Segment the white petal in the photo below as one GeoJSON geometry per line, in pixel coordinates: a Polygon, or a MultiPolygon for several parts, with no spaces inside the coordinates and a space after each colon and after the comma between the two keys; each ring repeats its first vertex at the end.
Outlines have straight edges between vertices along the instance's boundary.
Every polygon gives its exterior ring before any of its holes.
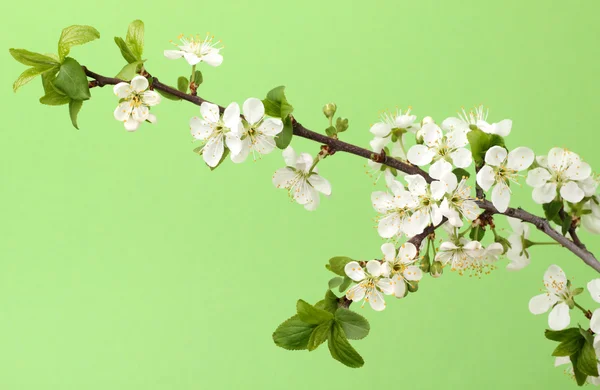
{"type": "Polygon", "coordinates": [[[591,174],[591,169],[590,165],[584,162],[578,161],[571,164],[565,173],[567,177],[573,180],[577,180],[578,181],[587,179],[591,174]]]}
{"type": "Polygon", "coordinates": [[[560,330],[564,329],[569,325],[570,321],[570,311],[569,307],[566,303],[562,302],[557,304],[552,310],[549,315],[548,319],[548,323],[549,327],[553,330],[560,330]]]}
{"type": "Polygon", "coordinates": [[[132,114],[133,119],[139,122],[143,122],[144,121],[148,118],[149,112],[149,111],[148,107],[142,105],[133,109],[132,114]]]}
{"type": "Polygon", "coordinates": [[[372,193],[371,197],[371,201],[374,208],[377,212],[382,213],[386,212],[392,208],[394,203],[393,198],[390,194],[381,191],[377,191],[372,193]]]}
{"type": "Polygon", "coordinates": [[[477,183],[484,191],[488,191],[495,182],[495,173],[492,167],[488,165],[484,165],[479,171],[476,176],[477,183]]]}
{"type": "Polygon", "coordinates": [[[469,132],[463,129],[461,130],[457,130],[450,132],[446,135],[446,137],[448,141],[448,146],[451,148],[461,148],[467,145],[468,141],[467,134],[469,132]]]}
{"type": "Polygon", "coordinates": [[[385,309],[386,306],[385,303],[383,295],[377,290],[373,290],[368,293],[366,298],[370,304],[372,308],[373,309],[377,311],[381,311],[385,309]]]}
{"type": "Polygon", "coordinates": [[[215,67],[221,65],[223,61],[223,59],[222,55],[215,51],[213,51],[208,54],[202,56],[201,60],[211,66],[215,67]]]}
{"type": "Polygon", "coordinates": [[[541,204],[550,203],[556,196],[556,187],[557,187],[555,183],[546,183],[539,187],[533,189],[532,196],[533,199],[536,203],[541,204]]]}
{"type": "Polygon", "coordinates": [[[353,280],[357,282],[361,281],[365,279],[365,275],[364,271],[357,261],[353,261],[346,264],[344,270],[347,276],[353,280]]]}
{"type": "Polygon", "coordinates": [[[239,153],[237,154],[232,154],[231,156],[231,160],[235,163],[241,163],[245,161],[249,154],[251,146],[250,143],[250,139],[251,138],[247,137],[245,139],[241,140],[241,149],[239,153]]]}
{"type": "Polygon", "coordinates": [[[117,97],[121,98],[122,99],[129,97],[133,91],[129,83],[125,82],[120,82],[113,87],[113,91],[117,97]]]}
{"type": "Polygon", "coordinates": [[[259,127],[258,130],[267,135],[271,136],[275,136],[280,133],[283,129],[283,124],[281,120],[277,118],[268,118],[263,121],[259,127]]]}
{"type": "Polygon", "coordinates": [[[551,174],[544,168],[539,167],[529,171],[527,176],[526,183],[530,186],[535,188],[540,187],[545,184],[551,178],[551,174]]]}
{"type": "Polygon", "coordinates": [[[318,175],[313,173],[308,178],[308,182],[318,191],[322,193],[327,196],[331,195],[331,186],[329,182],[324,178],[318,175]]]}
{"type": "Polygon", "coordinates": [[[552,305],[556,302],[555,297],[549,294],[545,293],[533,297],[529,302],[529,309],[531,313],[536,315],[544,313],[548,311],[552,305]]]}
{"type": "Polygon", "coordinates": [[[190,118],[190,130],[193,137],[200,140],[206,140],[213,132],[214,128],[212,124],[204,120],[202,120],[196,117],[190,118]]]}
{"type": "Polygon", "coordinates": [[[172,59],[176,59],[181,58],[184,54],[184,52],[179,50],[165,50],[164,52],[164,56],[167,58],[172,59]]]}
{"type": "Polygon", "coordinates": [[[408,263],[412,262],[415,258],[417,254],[417,249],[414,244],[413,244],[409,242],[406,242],[400,246],[398,253],[398,257],[400,261],[404,263],[408,263]]]}
{"type": "Polygon", "coordinates": [[[240,122],[240,109],[238,103],[233,102],[228,105],[224,111],[223,116],[223,122],[227,128],[232,129],[237,129],[240,122]]]}
{"type": "Polygon", "coordinates": [[[447,191],[447,184],[441,181],[433,181],[430,185],[431,196],[436,200],[441,200],[444,195],[447,191]]]}
{"type": "Polygon", "coordinates": [[[396,257],[396,251],[395,246],[391,243],[385,243],[381,245],[381,250],[384,256],[383,257],[385,261],[389,261],[390,262],[394,261],[396,257]]]}
{"type": "Polygon", "coordinates": [[[146,91],[142,93],[142,100],[144,105],[149,106],[153,106],[158,105],[161,101],[161,97],[157,92],[153,91],[146,91]]]}
{"type": "Polygon", "coordinates": [[[426,145],[430,147],[438,146],[437,145],[443,137],[443,133],[441,129],[434,123],[430,123],[424,125],[421,130],[423,134],[423,139],[426,145]]]}
{"type": "Polygon", "coordinates": [[[385,123],[384,123],[378,122],[380,123],[376,123],[370,128],[370,132],[376,136],[376,137],[383,138],[389,135],[391,131],[391,126],[385,123]]]}
{"type": "Polygon", "coordinates": [[[253,145],[252,143],[252,148],[261,154],[264,155],[268,154],[273,151],[276,146],[275,142],[274,137],[263,134],[259,134],[255,136],[255,141],[253,145]]]}
{"type": "Polygon", "coordinates": [[[549,151],[547,158],[548,167],[554,171],[562,170],[564,162],[567,157],[567,151],[562,148],[554,148],[549,151]]]}
{"type": "Polygon", "coordinates": [[[203,153],[202,153],[204,161],[211,167],[217,166],[223,155],[224,151],[224,147],[223,136],[221,135],[210,139],[203,149],[203,153]]]}
{"type": "Polygon", "coordinates": [[[452,170],[452,165],[448,162],[446,160],[440,159],[431,165],[429,169],[429,173],[431,177],[437,180],[441,180],[444,175],[450,172],[451,174],[452,170]]]}
{"type": "Polygon", "coordinates": [[[376,284],[379,289],[386,295],[390,295],[394,293],[394,286],[390,278],[382,278],[378,280],[376,284]]]}
{"type": "Polygon", "coordinates": [[[427,183],[425,179],[420,175],[406,175],[405,178],[408,184],[409,191],[414,195],[422,195],[426,194],[427,190],[427,183]]]}
{"type": "Polygon", "coordinates": [[[366,291],[366,290],[363,286],[359,284],[349,289],[346,293],[346,297],[351,300],[354,301],[359,301],[363,299],[365,295],[366,291]]]}
{"type": "Polygon", "coordinates": [[[407,287],[405,282],[403,278],[401,276],[397,275],[393,278],[392,282],[394,290],[394,296],[397,298],[402,298],[405,296],[407,287]]]}
{"type": "Polygon", "coordinates": [[[124,122],[124,126],[127,131],[136,131],[138,128],[141,122],[137,121],[131,117],[130,117],[124,122]]]}
{"type": "Polygon", "coordinates": [[[555,265],[551,265],[547,270],[544,275],[544,284],[548,291],[557,295],[561,294],[566,290],[567,286],[567,279],[565,274],[563,270],[559,266],[555,265]]]}
{"type": "Polygon", "coordinates": [[[249,98],[244,102],[243,107],[243,112],[245,118],[249,124],[254,124],[260,121],[264,116],[264,106],[261,100],[254,98],[249,98]]]}
{"type": "Polygon", "coordinates": [[[594,333],[599,334],[600,332],[600,309],[596,309],[593,313],[591,318],[590,321],[590,328],[594,333]]]}
{"type": "Polygon", "coordinates": [[[450,154],[451,159],[452,158],[454,166],[461,168],[466,168],[470,166],[472,162],[472,156],[471,152],[467,149],[463,148],[459,148],[450,154]]]}
{"type": "Polygon", "coordinates": [[[277,170],[272,177],[272,181],[273,185],[277,188],[289,188],[297,172],[290,168],[286,167],[277,170]]]}
{"type": "MultiPolygon", "coordinates": [[[[600,278],[599,278],[591,280],[587,285],[587,288],[593,300],[599,303],[600,303],[600,278]]],[[[600,333],[600,332],[596,332],[596,333],[600,333]]]]}
{"type": "Polygon", "coordinates": [[[136,75],[131,81],[130,84],[133,90],[139,93],[140,93],[144,91],[148,88],[149,84],[148,80],[144,77],[140,75],[136,75]]]}
{"type": "Polygon", "coordinates": [[[569,181],[560,188],[560,194],[562,198],[572,203],[577,203],[581,201],[585,195],[583,190],[573,181],[569,181]]]}
{"type": "Polygon", "coordinates": [[[462,208],[461,210],[464,217],[471,221],[475,220],[478,216],[479,216],[480,212],[479,208],[475,202],[470,200],[465,200],[467,201],[463,201],[462,208]]]}
{"type": "Polygon", "coordinates": [[[492,202],[498,211],[502,213],[506,211],[509,205],[511,197],[511,193],[509,188],[506,184],[502,183],[498,183],[494,188],[492,192],[492,202]]]}
{"type": "Polygon", "coordinates": [[[571,364],[571,361],[569,356],[560,356],[555,358],[555,367],[566,364],[571,364]]]}
{"type": "Polygon", "coordinates": [[[422,279],[422,273],[421,269],[417,266],[411,265],[406,268],[403,274],[406,279],[410,281],[418,281],[422,279]]]}
{"type": "Polygon", "coordinates": [[[378,261],[374,260],[370,260],[367,264],[366,266],[368,273],[375,277],[381,276],[383,269],[382,271],[381,263],[378,261]]]}
{"type": "Polygon", "coordinates": [[[190,65],[195,65],[199,63],[202,59],[194,53],[186,52],[185,53],[184,51],[183,56],[190,65]]]}
{"type": "Polygon", "coordinates": [[[505,148],[498,146],[493,146],[486,152],[485,156],[485,160],[486,164],[493,166],[500,166],[506,159],[508,153],[505,148]]]}
{"type": "Polygon", "coordinates": [[[409,161],[414,164],[420,166],[427,165],[433,160],[434,152],[430,150],[427,146],[423,145],[413,145],[409,150],[407,156],[409,161]]]}
{"type": "Polygon", "coordinates": [[[288,146],[287,148],[283,150],[282,155],[287,166],[295,167],[297,159],[297,156],[294,150],[291,146],[288,146]]]}
{"type": "Polygon", "coordinates": [[[131,106],[129,101],[124,101],[118,105],[114,112],[114,118],[119,121],[124,122],[128,120],[131,114],[132,110],[131,106]]]}
{"type": "Polygon", "coordinates": [[[521,171],[529,168],[533,162],[535,158],[534,152],[530,149],[526,147],[518,147],[510,152],[508,155],[506,167],[515,171],[521,171]]]}
{"type": "Polygon", "coordinates": [[[381,219],[378,224],[378,233],[381,237],[386,238],[390,238],[396,235],[400,229],[400,219],[397,213],[394,213],[381,219]]]}
{"type": "Polygon", "coordinates": [[[216,105],[211,103],[205,102],[204,101],[201,105],[200,110],[202,117],[206,120],[213,123],[217,123],[219,121],[220,115],[219,107],[216,105]]]}
{"type": "Polygon", "coordinates": [[[241,139],[234,133],[230,132],[225,135],[225,141],[228,148],[229,148],[232,155],[236,155],[240,153],[242,149],[243,145],[243,143],[241,139]]]}

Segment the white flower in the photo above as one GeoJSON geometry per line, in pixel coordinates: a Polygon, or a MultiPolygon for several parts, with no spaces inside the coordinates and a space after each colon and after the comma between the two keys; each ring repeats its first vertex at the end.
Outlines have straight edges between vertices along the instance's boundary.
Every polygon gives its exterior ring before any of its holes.
{"type": "Polygon", "coordinates": [[[262,101],[256,98],[248,98],[243,105],[243,111],[245,122],[241,132],[242,146],[240,153],[232,157],[232,161],[237,163],[245,161],[250,151],[264,155],[270,153],[276,146],[274,138],[283,130],[283,124],[281,120],[277,118],[265,118],[265,110],[262,101]]]}
{"type": "Polygon", "coordinates": [[[512,120],[508,119],[505,119],[497,123],[488,124],[487,119],[489,110],[485,109],[482,104],[468,113],[462,108],[462,113],[459,113],[459,118],[449,118],[444,121],[441,128],[460,128],[469,127],[470,125],[474,125],[485,133],[494,134],[501,136],[507,136],[510,134],[512,127],[512,120]]]}
{"type": "Polygon", "coordinates": [[[479,214],[479,210],[477,205],[471,196],[471,187],[466,184],[466,179],[462,179],[455,190],[450,194],[445,197],[440,205],[440,209],[442,213],[448,220],[451,225],[456,227],[460,227],[463,225],[462,216],[471,221],[475,220],[479,214]]]}
{"type": "Polygon", "coordinates": [[[288,146],[282,153],[287,166],[276,171],[273,176],[272,181],[276,188],[286,188],[290,197],[298,203],[304,206],[306,210],[312,211],[316,209],[319,204],[319,192],[327,196],[331,195],[331,186],[329,182],[318,174],[317,168],[313,166],[313,158],[307,153],[296,154],[292,147],[288,146]]]}
{"type": "Polygon", "coordinates": [[[380,215],[378,219],[378,232],[381,237],[386,238],[390,238],[404,234],[411,237],[421,232],[420,227],[416,225],[415,221],[412,217],[412,209],[417,206],[417,201],[409,191],[405,190],[402,184],[394,179],[389,187],[393,194],[381,191],[373,192],[371,198],[372,204],[374,208],[380,215]]]}
{"type": "Polygon", "coordinates": [[[198,36],[190,36],[189,39],[180,34],[179,38],[182,44],[178,45],[173,43],[179,50],[165,50],[164,53],[165,57],[171,59],[176,59],[184,57],[190,65],[195,65],[200,62],[204,62],[214,67],[221,65],[223,58],[219,53],[220,49],[216,47],[221,41],[213,42],[214,36],[207,35],[206,38],[202,39],[198,36]]]}
{"type": "Polygon", "coordinates": [[[594,196],[588,201],[584,204],[583,210],[588,213],[582,215],[581,219],[583,227],[592,233],[596,234],[600,234],[600,197],[594,196]]]}
{"type": "Polygon", "coordinates": [[[536,203],[541,204],[549,203],[555,199],[558,190],[561,197],[569,202],[574,203],[581,201],[584,197],[585,193],[577,183],[587,179],[591,173],[591,169],[589,165],[581,160],[578,155],[563,148],[552,148],[547,157],[537,157],[540,167],[530,170],[527,177],[527,184],[534,188],[533,193],[533,199],[536,203]]]}
{"type": "Polygon", "coordinates": [[[408,152],[408,160],[415,165],[422,166],[441,159],[452,162],[454,166],[462,168],[468,167],[472,162],[472,156],[470,150],[463,148],[468,144],[467,131],[460,129],[454,130],[444,135],[440,127],[433,123],[428,123],[423,126],[422,131],[424,144],[420,145],[414,145],[408,152]]]}
{"type": "Polygon", "coordinates": [[[419,281],[422,277],[422,272],[420,268],[413,264],[418,261],[417,257],[417,248],[411,242],[405,242],[397,252],[394,245],[390,243],[385,243],[380,247],[384,256],[384,261],[383,266],[385,276],[391,276],[391,280],[393,288],[393,294],[398,298],[404,297],[406,293],[406,284],[412,281],[419,281]]]}
{"type": "Polygon", "coordinates": [[[525,243],[528,239],[530,234],[529,225],[524,223],[520,220],[512,217],[506,217],[513,231],[513,233],[507,238],[511,246],[506,255],[511,262],[506,266],[507,270],[514,271],[521,269],[530,264],[529,254],[525,247],[525,243]]]}
{"type": "Polygon", "coordinates": [[[457,270],[462,273],[465,270],[469,269],[474,263],[474,261],[479,260],[484,253],[483,247],[479,241],[470,241],[464,238],[461,238],[455,242],[449,241],[442,242],[434,260],[441,262],[444,265],[450,264],[452,271],[457,270]]]}
{"type": "Polygon", "coordinates": [[[596,194],[596,190],[597,190],[599,184],[597,178],[596,178],[592,175],[590,175],[587,179],[579,181],[578,184],[580,187],[584,192],[585,197],[590,197],[596,194]]]}
{"type": "Polygon", "coordinates": [[[430,186],[421,175],[406,175],[405,178],[408,184],[408,188],[412,196],[416,203],[412,205],[412,222],[411,226],[415,226],[412,235],[421,233],[428,225],[432,224],[436,227],[442,220],[443,216],[439,206],[440,201],[446,192],[446,184],[440,181],[433,181],[430,186]]]}
{"type": "Polygon", "coordinates": [[[382,277],[385,270],[377,260],[372,260],[367,263],[367,272],[365,272],[358,262],[354,261],[348,263],[345,267],[345,274],[358,284],[351,288],[346,293],[346,297],[351,300],[357,302],[364,298],[371,306],[375,311],[382,311],[386,305],[384,299],[383,294],[389,295],[394,292],[391,280],[386,277],[382,277]]]}
{"type": "Polygon", "coordinates": [[[122,100],[114,112],[114,118],[124,123],[124,126],[127,131],[135,131],[141,123],[147,120],[152,123],[156,122],[156,117],[149,113],[149,107],[159,104],[161,99],[160,95],[154,91],[147,90],[149,85],[148,81],[145,77],[138,75],[133,78],[130,83],[125,82],[121,82],[115,85],[113,89],[114,93],[122,100]]]}
{"type": "Polygon", "coordinates": [[[397,156],[402,158],[406,158],[406,153],[404,148],[405,136],[408,132],[415,133],[420,129],[420,124],[415,122],[416,116],[410,114],[411,109],[408,109],[403,115],[399,109],[392,113],[384,112],[381,116],[381,121],[375,124],[371,127],[370,131],[375,137],[371,142],[372,149],[378,153],[390,142],[393,142],[392,155],[397,156]]]}
{"type": "Polygon", "coordinates": [[[241,148],[240,131],[240,110],[237,103],[231,103],[225,110],[221,118],[218,105],[206,102],[202,102],[200,112],[203,118],[194,117],[190,119],[190,127],[191,133],[194,138],[205,142],[201,152],[204,160],[210,167],[214,167],[218,165],[223,156],[226,144],[233,156],[240,152],[241,148]]]}
{"type": "Polygon", "coordinates": [[[571,294],[567,285],[567,279],[562,269],[556,265],[551,265],[544,275],[544,282],[547,292],[532,298],[529,302],[529,308],[530,312],[536,315],[545,313],[552,308],[548,320],[549,327],[554,330],[561,330],[566,328],[570,322],[570,309],[566,301],[571,298],[571,294]]]}
{"type": "Polygon", "coordinates": [[[505,148],[498,146],[493,146],[486,152],[485,159],[486,164],[481,168],[477,174],[477,182],[484,191],[488,191],[493,185],[492,202],[498,211],[503,212],[507,211],[511,196],[511,192],[509,186],[509,182],[517,183],[518,172],[527,169],[533,163],[535,156],[531,149],[524,147],[517,148],[508,153],[505,148]]]}

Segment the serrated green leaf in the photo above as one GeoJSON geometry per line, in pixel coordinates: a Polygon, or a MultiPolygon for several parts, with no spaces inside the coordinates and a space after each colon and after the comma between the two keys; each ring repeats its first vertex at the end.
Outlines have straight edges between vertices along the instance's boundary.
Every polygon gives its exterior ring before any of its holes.
{"type": "Polygon", "coordinates": [[[77,118],[78,114],[81,109],[83,102],[84,101],[78,100],[71,100],[69,103],[69,113],[71,121],[73,125],[76,129],[78,129],[77,118]]]}
{"type": "Polygon", "coordinates": [[[42,73],[43,73],[43,70],[38,69],[40,68],[31,67],[22,72],[13,84],[13,91],[16,92],[21,87],[29,82],[42,73]]]}
{"type": "Polygon", "coordinates": [[[331,329],[331,333],[328,339],[328,345],[331,356],[335,359],[347,366],[353,368],[358,368],[364,366],[364,360],[352,346],[348,341],[343,329],[340,324],[334,323],[331,329]]]}
{"type": "Polygon", "coordinates": [[[9,51],[13,58],[19,62],[25,65],[34,67],[42,70],[43,71],[51,69],[60,66],[60,62],[53,58],[49,56],[33,52],[23,49],[18,49],[10,48],[9,51]]]}
{"type": "Polygon", "coordinates": [[[180,92],[187,93],[189,85],[189,82],[187,78],[183,76],[180,76],[177,81],[177,88],[180,92]]]}
{"type": "Polygon", "coordinates": [[[129,63],[137,62],[139,60],[138,59],[135,55],[132,50],[129,46],[122,38],[118,37],[114,37],[115,42],[119,48],[122,55],[125,60],[129,63]]]}
{"type": "Polygon", "coordinates": [[[129,81],[137,75],[138,69],[143,63],[143,61],[137,61],[135,62],[129,63],[123,67],[120,71],[115,77],[122,80],[129,81]]]}
{"type": "Polygon", "coordinates": [[[579,335],[579,337],[574,338],[570,338],[566,340],[561,342],[555,349],[552,354],[552,356],[570,356],[574,354],[579,352],[585,342],[584,336],[579,335]]]}
{"type": "Polygon", "coordinates": [[[297,313],[302,321],[306,322],[306,323],[318,325],[333,318],[333,314],[325,310],[317,308],[312,305],[301,299],[297,301],[297,313]]]}
{"type": "MultiPolygon", "coordinates": [[[[582,337],[589,343],[592,345],[594,345],[594,336],[588,331],[580,327],[579,328],[579,332],[582,337]]],[[[580,290],[584,290],[582,289],[580,288],[580,290]]]]}
{"type": "Polygon", "coordinates": [[[578,367],[578,362],[579,354],[574,354],[576,355],[571,355],[570,358],[572,365],[576,381],[579,386],[583,386],[586,383],[587,375],[581,371],[578,367]]]}
{"type": "Polygon", "coordinates": [[[288,147],[291,142],[293,135],[293,127],[290,116],[283,120],[283,128],[281,132],[275,137],[276,145],[279,149],[284,149],[288,147]]]}
{"type": "Polygon", "coordinates": [[[341,325],[347,338],[355,340],[361,339],[367,336],[370,330],[370,326],[366,318],[355,312],[344,308],[338,308],[334,316],[336,322],[341,325]]]}
{"type": "Polygon", "coordinates": [[[265,113],[270,116],[281,118],[283,120],[287,118],[293,111],[293,107],[288,102],[285,96],[285,86],[281,86],[274,88],[268,92],[266,99],[262,100],[265,107],[265,113]]]}
{"type": "Polygon", "coordinates": [[[100,38],[100,33],[93,27],[85,25],[74,25],[63,29],[58,44],[58,53],[61,63],[66,58],[73,46],[81,45],[100,38]]]}
{"type": "Polygon", "coordinates": [[[203,76],[201,71],[200,70],[196,70],[194,74],[194,78],[193,81],[196,86],[198,86],[202,84],[203,82],[203,76]]]}
{"type": "Polygon", "coordinates": [[[329,320],[321,324],[314,328],[311,334],[306,348],[310,351],[314,350],[324,342],[326,341],[331,333],[331,328],[333,324],[333,320],[329,320]]]}
{"type": "Polygon", "coordinates": [[[557,341],[563,341],[568,340],[573,338],[577,338],[581,335],[578,328],[569,328],[563,330],[557,331],[549,330],[545,330],[545,337],[550,340],[557,341]]]}
{"type": "Polygon", "coordinates": [[[81,66],[77,61],[70,57],[67,57],[64,61],[53,83],[58,90],[73,100],[87,100],[91,97],[87,78],[81,66]]]}
{"type": "Polygon", "coordinates": [[[56,72],[48,71],[42,74],[41,77],[43,88],[45,93],[46,94],[39,99],[40,103],[47,105],[56,106],[67,104],[72,100],[54,87],[53,82],[56,76],[56,72]]]}
{"type": "MultiPolygon", "coordinates": [[[[552,221],[556,218],[558,217],[559,213],[563,206],[563,202],[561,201],[553,201],[549,203],[547,203],[542,205],[545,215],[548,221],[552,221]]],[[[562,220],[559,224],[560,225],[562,224],[562,220]]]]}
{"type": "Polygon", "coordinates": [[[314,305],[316,308],[324,310],[334,314],[338,307],[338,298],[332,291],[328,289],[325,295],[325,298],[314,305]]]}
{"type": "Polygon", "coordinates": [[[134,20],[129,26],[125,41],[129,47],[132,53],[138,61],[142,59],[143,50],[144,46],[144,23],[140,20],[134,20]]]}
{"type": "Polygon", "coordinates": [[[168,93],[157,89],[154,90],[159,93],[162,96],[170,100],[177,101],[182,99],[179,97],[168,93]]]}
{"type": "Polygon", "coordinates": [[[598,367],[598,362],[593,344],[585,341],[582,348],[579,353],[577,361],[577,368],[584,374],[590,376],[595,377],[599,376],[598,367]]]}
{"type": "Polygon", "coordinates": [[[466,170],[462,168],[456,168],[451,172],[453,172],[459,182],[464,178],[468,178],[470,177],[470,173],[466,170]]]}
{"type": "Polygon", "coordinates": [[[340,277],[335,277],[331,279],[330,279],[328,283],[328,285],[329,289],[333,289],[340,286],[344,281],[344,278],[340,277]]]}
{"type": "Polygon", "coordinates": [[[344,282],[340,285],[338,290],[339,292],[343,292],[351,285],[352,281],[348,276],[345,276],[344,278],[344,282]]]}
{"type": "Polygon", "coordinates": [[[329,270],[338,275],[343,276],[347,276],[345,273],[344,268],[349,262],[354,261],[354,260],[348,257],[342,256],[338,256],[331,258],[329,261],[329,270]]]}
{"type": "Polygon", "coordinates": [[[308,324],[301,320],[298,315],[294,315],[279,326],[272,335],[274,343],[279,347],[290,350],[299,350],[306,349],[311,335],[316,325],[308,324]]]}

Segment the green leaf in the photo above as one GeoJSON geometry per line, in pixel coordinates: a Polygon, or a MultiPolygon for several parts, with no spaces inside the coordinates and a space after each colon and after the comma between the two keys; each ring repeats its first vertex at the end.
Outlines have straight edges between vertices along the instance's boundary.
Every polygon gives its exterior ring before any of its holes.
{"type": "Polygon", "coordinates": [[[550,340],[557,341],[563,341],[580,337],[580,333],[578,328],[569,328],[562,330],[558,331],[548,330],[545,331],[545,337],[550,340]]]}
{"type": "Polygon", "coordinates": [[[293,128],[291,120],[292,118],[288,117],[283,120],[283,128],[281,132],[275,137],[276,145],[279,149],[284,149],[288,147],[291,142],[293,134],[293,128]]]}
{"type": "Polygon", "coordinates": [[[122,80],[129,81],[137,75],[137,72],[140,65],[143,64],[143,61],[137,61],[128,64],[124,66],[121,70],[115,77],[122,80]]]}
{"type": "Polygon", "coordinates": [[[58,53],[61,63],[66,57],[73,46],[81,45],[94,40],[100,38],[99,32],[93,27],[84,25],[74,25],[63,29],[58,44],[58,53]]]}
{"type": "Polygon", "coordinates": [[[129,63],[137,62],[139,60],[138,59],[135,55],[132,50],[129,46],[122,38],[118,37],[114,37],[115,42],[119,48],[124,59],[129,63]]]}
{"type": "Polygon", "coordinates": [[[38,68],[32,67],[27,69],[22,73],[21,73],[17,79],[13,84],[13,91],[16,92],[21,87],[26,84],[39,75],[44,72],[44,71],[38,68]]]}
{"type": "Polygon", "coordinates": [[[330,279],[328,283],[328,285],[329,289],[333,289],[339,286],[344,282],[344,278],[340,277],[335,277],[331,279],[330,279]]]}
{"type": "Polygon", "coordinates": [[[189,85],[189,82],[187,78],[183,76],[180,76],[177,81],[177,88],[180,92],[187,93],[189,85]]]}
{"type": "Polygon", "coordinates": [[[47,105],[55,106],[67,104],[69,103],[71,99],[59,91],[54,87],[53,82],[57,73],[48,71],[43,73],[41,78],[43,87],[46,94],[39,99],[40,103],[47,105]]]}
{"type": "Polygon", "coordinates": [[[565,215],[565,217],[562,222],[561,227],[561,231],[563,236],[566,235],[570,228],[572,224],[572,219],[570,215],[565,215]]]}
{"type": "Polygon", "coordinates": [[[320,324],[333,318],[333,315],[329,312],[322,309],[317,308],[301,299],[297,301],[297,313],[302,321],[311,324],[320,324]]]}
{"type": "Polygon", "coordinates": [[[352,282],[352,278],[351,280],[348,276],[345,276],[344,279],[343,283],[339,286],[339,292],[343,292],[349,287],[352,282]]]}
{"type": "Polygon", "coordinates": [[[60,62],[49,56],[33,52],[23,49],[15,49],[11,48],[9,51],[13,58],[22,64],[44,70],[48,70],[52,68],[60,66],[60,62]]]}
{"type": "Polygon", "coordinates": [[[69,113],[71,120],[72,123],[75,128],[78,129],[77,118],[78,114],[81,109],[83,102],[84,101],[78,100],[71,100],[69,103],[69,113]]]}
{"type": "Polygon", "coordinates": [[[551,221],[555,219],[558,215],[563,206],[563,202],[561,201],[552,201],[552,202],[544,204],[542,206],[546,217],[548,221],[551,221]]]}
{"type": "Polygon", "coordinates": [[[361,339],[367,336],[370,330],[370,326],[366,318],[355,312],[348,309],[342,308],[338,308],[334,316],[337,323],[341,325],[348,339],[355,339],[353,340],[361,339]]]}
{"type": "Polygon", "coordinates": [[[275,344],[280,347],[289,350],[299,350],[306,349],[313,330],[316,326],[311,324],[306,323],[301,320],[298,315],[294,315],[280,325],[275,331],[272,336],[275,344]]]}
{"type": "Polygon", "coordinates": [[[599,376],[598,367],[598,363],[596,355],[595,350],[592,343],[585,342],[582,348],[579,353],[577,361],[577,368],[584,374],[590,376],[595,377],[599,376]]]}
{"type": "Polygon", "coordinates": [[[81,66],[77,61],[70,57],[67,57],[62,64],[53,84],[58,90],[73,100],[87,100],[91,97],[87,78],[81,66]]]}
{"type": "Polygon", "coordinates": [[[470,173],[466,170],[462,168],[455,168],[452,172],[454,173],[457,178],[457,180],[460,182],[464,177],[468,178],[470,177],[470,173]]]}
{"type": "Polygon", "coordinates": [[[324,342],[326,341],[331,333],[331,328],[333,324],[333,320],[329,320],[321,324],[314,328],[311,334],[306,348],[310,351],[314,350],[324,342]]]}
{"type": "Polygon", "coordinates": [[[314,305],[316,308],[324,310],[329,312],[333,314],[337,309],[339,305],[338,304],[338,298],[332,291],[328,289],[325,295],[325,298],[314,305]]]}
{"type": "Polygon", "coordinates": [[[196,70],[194,74],[194,78],[193,81],[196,86],[198,86],[202,84],[203,82],[203,76],[201,71],[200,70],[196,70]]]}
{"type": "Polygon", "coordinates": [[[472,129],[467,135],[469,142],[473,158],[477,165],[482,165],[484,160],[486,151],[490,148],[490,138],[488,134],[479,129],[472,129]]]}
{"type": "Polygon", "coordinates": [[[552,356],[570,356],[578,352],[582,347],[585,342],[584,337],[580,335],[576,338],[570,338],[566,340],[561,342],[555,349],[552,354],[552,356]]]}
{"type": "Polygon", "coordinates": [[[332,126],[329,126],[325,131],[327,135],[331,137],[337,133],[336,127],[332,126]]]}
{"type": "Polygon", "coordinates": [[[335,359],[347,366],[353,368],[358,368],[364,366],[364,360],[352,346],[348,341],[343,329],[339,324],[335,323],[331,328],[331,334],[328,339],[328,345],[331,356],[335,359]]]}
{"type": "MultiPolygon", "coordinates": [[[[230,152],[231,151],[227,148],[225,148],[224,152],[221,158],[215,167],[210,167],[209,165],[210,170],[213,171],[219,167],[225,160],[229,154],[230,152]]],[[[208,164],[207,165],[208,167],[208,164]]]]}
{"type": "Polygon", "coordinates": [[[125,41],[129,47],[132,53],[137,60],[141,60],[143,52],[144,44],[144,23],[140,20],[136,20],[131,22],[129,26],[125,41]]]}
{"type": "Polygon", "coordinates": [[[279,105],[279,113],[278,117],[284,119],[293,112],[293,107],[289,103],[285,95],[285,86],[281,86],[274,88],[268,92],[266,99],[279,105]]]}
{"type": "Polygon", "coordinates": [[[181,98],[177,96],[171,94],[157,89],[154,90],[159,93],[162,96],[170,100],[176,101],[181,100],[181,98]]]}
{"type": "Polygon", "coordinates": [[[486,232],[485,228],[479,227],[480,228],[474,227],[476,228],[472,228],[469,234],[469,236],[471,239],[472,240],[481,241],[484,237],[486,232]]]}
{"type": "Polygon", "coordinates": [[[583,386],[586,383],[587,375],[581,371],[578,367],[578,362],[579,354],[569,356],[572,363],[574,374],[576,381],[579,386],[583,386]]]}
{"type": "Polygon", "coordinates": [[[334,257],[329,260],[329,267],[328,269],[334,273],[341,276],[346,276],[344,269],[345,266],[350,262],[354,261],[354,260],[348,257],[340,256],[336,256],[338,257],[334,257]]]}

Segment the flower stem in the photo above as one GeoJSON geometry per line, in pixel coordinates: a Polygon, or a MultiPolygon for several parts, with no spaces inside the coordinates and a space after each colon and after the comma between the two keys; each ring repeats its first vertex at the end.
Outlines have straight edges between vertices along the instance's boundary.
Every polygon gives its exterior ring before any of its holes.
{"type": "Polygon", "coordinates": [[[586,317],[586,318],[591,319],[592,315],[592,312],[589,310],[587,310],[573,300],[574,305],[582,311],[586,317]]]}

